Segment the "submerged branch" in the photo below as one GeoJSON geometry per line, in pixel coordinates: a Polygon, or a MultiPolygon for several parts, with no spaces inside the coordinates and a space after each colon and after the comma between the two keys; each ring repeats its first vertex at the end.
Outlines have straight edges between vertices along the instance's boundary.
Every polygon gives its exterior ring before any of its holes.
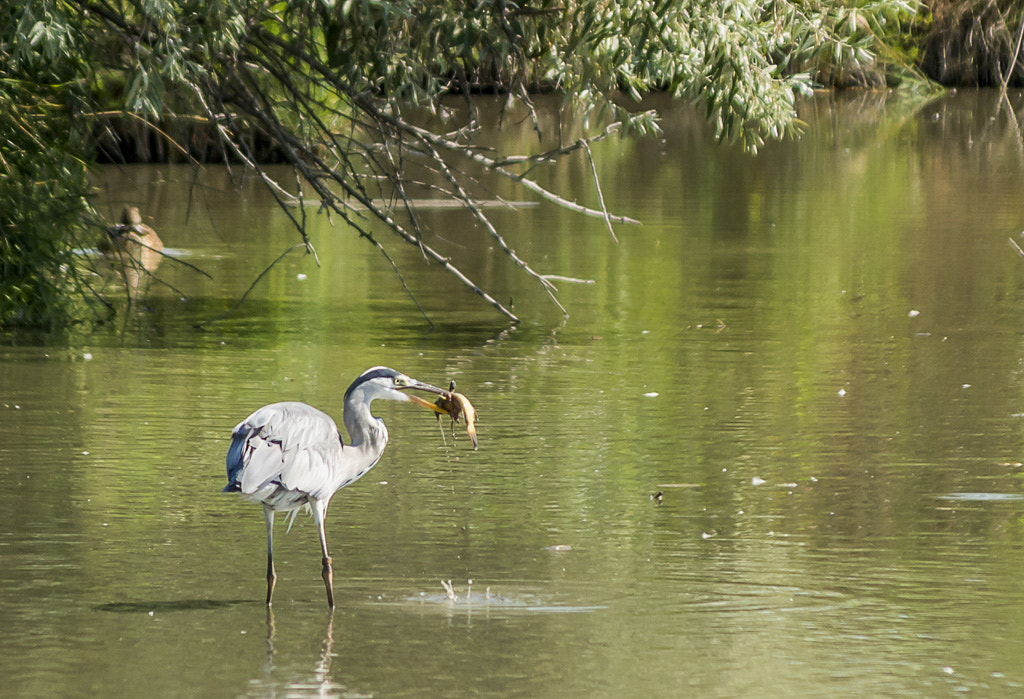
{"type": "Polygon", "coordinates": [[[243,304],[249,295],[266,275],[282,260],[293,251],[302,248],[306,248],[305,244],[301,243],[288,248],[283,252],[260,273],[234,305],[227,311],[197,325],[202,325],[219,321],[234,314],[243,304]]]}
{"type": "Polygon", "coordinates": [[[393,271],[404,289],[410,298],[432,329],[437,328],[408,285],[397,264],[394,260],[387,252],[383,246],[374,236],[351,220],[346,217],[346,223],[354,228],[359,232],[361,236],[369,240],[385,258],[391,266],[393,271]]]}
{"type": "Polygon", "coordinates": [[[454,196],[471,212],[478,222],[484,226],[506,254],[526,273],[541,283],[542,287],[564,316],[568,315],[565,309],[560,303],[555,295],[557,289],[543,276],[534,271],[526,262],[521,259],[498,232],[487,217],[458,181],[450,169],[435,149],[426,144],[436,163],[441,169],[444,175],[453,188],[454,196]]]}
{"type": "MultiPolygon", "coordinates": [[[[534,180],[525,175],[512,172],[500,162],[512,162],[511,160],[491,158],[462,144],[450,141],[419,127],[402,122],[399,126],[429,143],[460,154],[492,171],[516,182],[539,195],[563,208],[592,217],[600,218],[618,223],[639,224],[637,220],[628,217],[611,215],[606,211],[591,208],[566,199],[546,189],[534,180]]],[[[608,126],[604,134],[577,141],[573,146],[552,151],[561,154],[565,154],[584,147],[590,143],[601,140],[622,126],[620,121],[608,126]]],[[[528,158],[531,162],[547,157],[542,155],[528,158]]]]}

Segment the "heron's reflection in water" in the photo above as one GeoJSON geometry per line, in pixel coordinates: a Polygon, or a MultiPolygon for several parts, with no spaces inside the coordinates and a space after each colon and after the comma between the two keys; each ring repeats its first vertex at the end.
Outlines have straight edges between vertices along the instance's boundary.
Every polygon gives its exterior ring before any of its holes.
{"type": "MultiPolygon", "coordinates": [[[[304,695],[331,697],[347,694],[347,688],[331,680],[331,666],[334,642],[333,633],[334,614],[333,609],[328,611],[319,658],[314,666],[312,677],[308,681],[298,677],[293,681],[285,681],[284,685],[291,692],[297,691],[304,695]]],[[[273,608],[267,607],[267,635],[266,646],[267,658],[264,670],[266,686],[271,687],[275,685],[274,676],[275,643],[276,629],[273,608]]]]}

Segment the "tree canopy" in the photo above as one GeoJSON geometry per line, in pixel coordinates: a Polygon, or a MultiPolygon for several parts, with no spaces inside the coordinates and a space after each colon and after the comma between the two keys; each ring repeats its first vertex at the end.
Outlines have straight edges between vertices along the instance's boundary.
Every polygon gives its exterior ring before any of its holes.
{"type": "Polygon", "coordinates": [[[781,138],[797,129],[795,100],[825,74],[856,71],[874,62],[881,34],[916,11],[912,0],[723,0],[637,0],[625,3],[596,0],[393,0],[229,0],[211,4],[194,0],[17,0],[0,8],[0,139],[0,226],[0,324],[61,322],[103,302],[72,252],[100,225],[87,190],[87,172],[99,142],[119,143],[114,120],[133,119],[185,158],[219,158],[257,171],[294,222],[303,247],[315,254],[315,243],[306,233],[305,208],[287,206],[297,197],[315,200],[388,255],[368,223],[374,218],[403,243],[414,245],[511,320],[515,315],[425,241],[406,192],[425,181],[408,163],[431,175],[428,187],[464,206],[518,268],[541,284],[558,305],[554,285],[507,245],[474,196],[478,177],[508,179],[537,196],[614,224],[621,219],[604,209],[577,206],[530,178],[531,167],[560,157],[590,157],[590,143],[618,130],[655,131],[658,116],[634,106],[646,91],[663,90],[700,104],[719,137],[755,151],[767,138],[781,138]],[[493,91],[528,107],[538,90],[557,92],[595,127],[589,133],[536,153],[496,153],[474,147],[481,120],[473,96],[493,91]],[[276,182],[263,167],[254,136],[295,169],[295,183],[276,182]],[[465,106],[451,109],[453,97],[465,106]]]}

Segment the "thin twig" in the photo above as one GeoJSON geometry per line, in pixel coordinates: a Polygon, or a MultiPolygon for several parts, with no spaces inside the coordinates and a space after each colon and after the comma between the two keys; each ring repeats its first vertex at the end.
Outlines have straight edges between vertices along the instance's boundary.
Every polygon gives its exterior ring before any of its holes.
{"type": "Polygon", "coordinates": [[[282,253],[266,268],[260,273],[231,309],[198,325],[219,321],[233,314],[244,302],[257,285],[271,270],[275,266],[290,253],[300,248],[308,249],[304,243],[300,243],[288,248],[282,253]]]}
{"type": "MultiPolygon", "coordinates": [[[[277,137],[281,146],[285,148],[295,165],[320,196],[324,203],[340,215],[351,225],[346,204],[338,199],[336,195],[323,185],[322,178],[326,176],[343,188],[348,195],[354,198],[408,243],[418,246],[429,258],[438,262],[451,274],[514,322],[519,320],[511,311],[474,283],[446,258],[403,228],[401,224],[374,204],[363,189],[358,190],[321,160],[318,154],[308,149],[303,150],[304,159],[297,157],[295,149],[301,147],[294,136],[287,131],[278,121],[265,114],[261,114],[263,125],[277,137]],[[313,172],[306,161],[314,163],[323,169],[322,173],[313,172]]],[[[263,171],[256,168],[265,181],[274,182],[263,171]]],[[[251,101],[256,99],[246,85],[244,89],[251,101]]],[[[272,106],[263,104],[272,113],[272,106]]],[[[289,211],[288,216],[295,221],[294,217],[289,211]]],[[[353,226],[363,234],[359,227],[353,226]]]]}
{"type": "MultiPolygon", "coordinates": [[[[186,267],[212,280],[213,276],[201,268],[155,248],[139,240],[132,241],[140,247],[151,251],[163,258],[168,259],[175,263],[186,267]]],[[[140,262],[130,254],[129,257],[133,262],[142,266],[140,262]]],[[[147,270],[145,271],[151,276],[156,276],[147,270]]]]}
{"type": "Polygon", "coordinates": [[[1021,51],[1022,43],[1024,40],[1024,14],[1022,14],[1015,45],[1014,50],[1004,75],[1002,76],[1001,97],[1005,98],[1007,93],[1008,84],[1017,65],[1021,51]]]}
{"type": "Polygon", "coordinates": [[[408,295],[432,329],[436,329],[436,326],[409,287],[399,269],[398,265],[374,236],[360,227],[350,220],[346,219],[347,223],[358,230],[361,235],[369,240],[374,245],[390,264],[397,278],[408,295]]]}
{"type": "Polygon", "coordinates": [[[1012,238],[1008,238],[1010,244],[1023,259],[1024,257],[1024,249],[1012,238]]]}
{"type": "MultiPolygon", "coordinates": [[[[513,172],[498,164],[498,161],[466,147],[461,144],[447,141],[426,130],[405,123],[403,127],[427,141],[453,151],[459,152],[469,159],[476,162],[505,177],[515,181],[546,199],[564,208],[584,215],[609,219],[619,223],[640,224],[637,220],[622,216],[611,216],[606,212],[581,205],[557,195],[546,189],[530,178],[513,172]]],[[[606,136],[622,124],[618,122],[610,125],[604,134],[589,139],[578,141],[575,146],[561,149],[557,152],[567,152],[581,147],[580,142],[593,142],[606,136]]]]}
{"type": "Polygon", "coordinates": [[[194,158],[187,149],[155,124],[137,113],[128,111],[120,112],[105,111],[103,112],[88,112],[80,113],[79,116],[86,117],[106,117],[119,116],[132,118],[140,122],[160,135],[164,140],[175,148],[196,166],[200,165],[199,161],[194,158]]]}
{"type": "Polygon", "coordinates": [[[564,315],[568,315],[566,310],[560,303],[555,295],[556,290],[553,285],[542,276],[533,270],[525,261],[521,259],[498,232],[488,218],[472,199],[457,180],[440,155],[431,145],[425,144],[430,150],[432,156],[454,189],[453,193],[488,231],[501,247],[504,252],[525,272],[539,281],[549,297],[564,315]]]}
{"type": "Polygon", "coordinates": [[[614,242],[618,243],[613,227],[603,196],[600,184],[600,180],[592,154],[591,150],[586,141],[581,139],[580,143],[586,155],[590,165],[599,202],[609,234],[614,242]]]}
{"type": "Polygon", "coordinates": [[[596,284],[595,280],[556,275],[552,275],[543,275],[543,278],[548,281],[560,281],[568,283],[587,284],[596,284]]]}

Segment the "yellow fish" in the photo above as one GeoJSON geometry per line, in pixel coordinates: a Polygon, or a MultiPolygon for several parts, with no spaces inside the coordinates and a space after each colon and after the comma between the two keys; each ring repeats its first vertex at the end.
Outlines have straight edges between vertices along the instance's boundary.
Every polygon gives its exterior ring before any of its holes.
{"type": "Polygon", "coordinates": [[[441,414],[447,414],[452,418],[452,426],[461,419],[465,419],[467,433],[472,441],[474,450],[478,449],[478,442],[475,424],[477,417],[476,410],[467,397],[454,391],[455,382],[451,381],[448,394],[440,396],[433,405],[439,419],[441,414]]]}

